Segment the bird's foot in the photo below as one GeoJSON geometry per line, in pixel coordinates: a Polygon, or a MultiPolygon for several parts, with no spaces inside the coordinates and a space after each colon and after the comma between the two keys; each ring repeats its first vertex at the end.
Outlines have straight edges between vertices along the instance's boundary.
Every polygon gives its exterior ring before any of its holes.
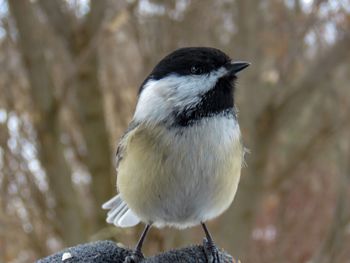
{"type": "Polygon", "coordinates": [[[222,262],[220,260],[219,251],[215,244],[211,241],[209,241],[205,238],[204,237],[203,245],[206,256],[209,263],[218,263],[222,262]]]}
{"type": "Polygon", "coordinates": [[[130,255],[125,258],[123,263],[140,263],[144,258],[144,257],[141,251],[133,251],[131,255],[130,255]]]}

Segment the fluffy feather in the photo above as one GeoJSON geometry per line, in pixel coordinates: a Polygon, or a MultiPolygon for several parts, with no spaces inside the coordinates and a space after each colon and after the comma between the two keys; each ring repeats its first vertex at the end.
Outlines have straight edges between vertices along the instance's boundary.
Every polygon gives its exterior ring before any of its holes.
{"type": "Polygon", "coordinates": [[[142,221],[160,227],[167,225],[179,228],[185,228],[213,218],[219,215],[228,208],[234,197],[238,184],[243,157],[243,147],[240,135],[239,127],[233,115],[229,116],[224,115],[213,118],[205,118],[191,126],[183,128],[174,128],[170,130],[164,126],[152,127],[140,125],[131,138],[127,139],[124,156],[118,167],[118,178],[117,183],[120,194],[129,206],[142,221]]]}
{"type": "Polygon", "coordinates": [[[107,223],[114,224],[115,226],[122,227],[129,227],[137,225],[140,221],[140,220],[135,214],[132,210],[129,209],[127,205],[123,200],[120,195],[116,195],[111,199],[105,203],[104,203],[102,207],[103,209],[110,210],[107,215],[107,220],[106,218],[107,223]]]}

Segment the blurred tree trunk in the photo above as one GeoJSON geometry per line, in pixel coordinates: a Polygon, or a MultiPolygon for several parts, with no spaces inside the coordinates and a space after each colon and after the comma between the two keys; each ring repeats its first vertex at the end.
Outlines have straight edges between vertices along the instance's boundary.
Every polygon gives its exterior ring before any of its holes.
{"type": "MultiPolygon", "coordinates": [[[[243,169],[243,173],[236,197],[232,207],[224,217],[225,224],[231,226],[229,229],[225,228],[221,234],[225,242],[231,245],[230,250],[234,255],[244,261],[251,240],[253,228],[263,194],[264,173],[267,159],[270,139],[273,137],[272,131],[273,113],[268,109],[257,116],[253,114],[252,109],[242,109],[242,118],[250,129],[245,131],[250,133],[245,137],[249,138],[248,147],[254,149],[254,152],[247,154],[248,167],[243,169]]],[[[251,83],[258,83],[259,69],[261,64],[258,59],[263,57],[257,55],[259,48],[258,30],[264,25],[260,22],[259,4],[252,0],[238,0],[236,3],[237,12],[236,23],[239,30],[236,44],[239,56],[249,61],[253,61],[253,65],[254,69],[248,73],[248,77],[251,83]]],[[[259,99],[249,96],[261,87],[256,86],[250,86],[240,91],[247,100],[254,104],[254,100],[259,99]]]]}
{"type": "Polygon", "coordinates": [[[350,212],[349,206],[347,202],[347,195],[346,191],[349,184],[348,178],[344,174],[340,174],[338,191],[338,195],[335,207],[333,218],[328,232],[325,238],[321,247],[312,260],[309,261],[312,263],[328,263],[337,262],[338,254],[342,249],[344,245],[346,237],[347,227],[350,222],[350,212]]]}
{"type": "Polygon", "coordinates": [[[76,32],[75,40],[72,45],[71,53],[73,57],[73,60],[77,61],[81,55],[81,52],[87,52],[85,61],[78,67],[75,81],[76,107],[80,120],[81,130],[87,146],[87,156],[86,163],[89,171],[92,177],[91,189],[95,200],[94,206],[96,218],[93,230],[96,231],[105,225],[105,212],[101,209],[101,205],[109,199],[115,191],[115,175],[112,160],[112,153],[110,145],[104,109],[104,104],[102,90],[98,76],[99,71],[98,58],[98,48],[96,42],[98,35],[98,31],[103,20],[106,7],[106,1],[93,1],[91,4],[91,10],[87,21],[83,26],[82,30],[76,32]]]}
{"type": "Polygon", "coordinates": [[[46,14],[51,26],[61,38],[67,48],[68,53],[74,66],[74,72],[71,77],[74,89],[75,99],[75,103],[74,108],[78,114],[82,134],[85,141],[87,150],[85,162],[92,178],[91,188],[94,200],[94,224],[92,230],[94,232],[105,226],[105,213],[101,208],[102,203],[110,199],[115,191],[115,174],[112,161],[112,152],[109,141],[109,136],[107,128],[104,107],[103,94],[99,79],[98,50],[98,41],[100,37],[100,33],[101,26],[104,20],[107,4],[106,0],[92,1],[90,7],[90,11],[87,15],[84,23],[76,24],[74,19],[70,13],[62,7],[62,2],[55,0],[40,0],[40,5],[46,14]]]}
{"type": "MultiPolygon", "coordinates": [[[[96,218],[94,232],[105,225],[105,213],[101,208],[102,204],[112,197],[115,191],[115,174],[112,162],[112,153],[109,142],[109,136],[105,118],[103,96],[98,78],[98,66],[97,49],[93,48],[83,64],[79,67],[75,81],[76,109],[79,117],[82,134],[85,140],[87,148],[86,164],[92,177],[91,189],[95,202],[94,206],[96,218]]],[[[73,55],[79,56],[78,48],[73,55]]]]}
{"type": "Polygon", "coordinates": [[[59,231],[61,236],[67,245],[77,244],[85,239],[84,225],[81,210],[76,193],[71,180],[71,171],[65,159],[62,144],[60,141],[60,126],[57,105],[54,95],[54,83],[45,54],[45,37],[40,29],[41,25],[29,1],[14,0],[9,2],[10,9],[16,21],[19,37],[19,42],[24,64],[26,68],[28,76],[31,91],[33,106],[35,110],[34,125],[37,131],[38,141],[37,145],[40,161],[46,172],[49,185],[55,199],[56,205],[55,209],[59,231]]]}
{"type": "Polygon", "coordinates": [[[313,257],[310,261],[312,263],[327,263],[338,262],[339,255],[339,251],[342,251],[342,249],[346,243],[347,229],[350,223],[350,206],[348,201],[349,195],[348,190],[350,183],[350,143],[343,142],[341,143],[346,144],[341,147],[339,142],[338,149],[337,157],[339,168],[338,182],[337,193],[338,194],[334,210],[332,221],[329,228],[328,232],[323,241],[323,243],[319,250],[315,253],[313,257]],[[346,147],[346,151],[341,149],[346,147]]]}
{"type": "Polygon", "coordinates": [[[223,231],[227,234],[223,236],[232,247],[232,252],[239,258],[243,260],[247,254],[252,236],[253,227],[255,223],[256,216],[259,212],[260,202],[262,201],[264,190],[264,176],[266,172],[267,159],[268,155],[269,145],[273,137],[273,129],[270,130],[271,126],[266,125],[272,123],[273,113],[267,111],[259,117],[255,133],[253,145],[255,150],[254,153],[248,154],[249,166],[243,170],[243,173],[238,192],[232,207],[229,212],[229,216],[226,216],[227,220],[227,224],[232,226],[228,232],[227,228],[223,231]]]}

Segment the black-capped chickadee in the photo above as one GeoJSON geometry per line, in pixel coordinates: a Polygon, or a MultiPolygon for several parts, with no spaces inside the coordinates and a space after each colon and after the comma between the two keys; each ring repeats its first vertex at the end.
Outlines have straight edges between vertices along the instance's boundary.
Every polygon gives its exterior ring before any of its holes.
{"type": "Polygon", "coordinates": [[[233,201],[239,182],[244,152],[234,101],[234,94],[236,74],[247,67],[250,63],[239,61],[232,61],[229,56],[217,49],[204,47],[192,47],[178,49],[161,60],[142,84],[140,89],[134,117],[120,141],[117,151],[117,186],[119,194],[104,204],[103,209],[110,209],[106,221],[120,227],[128,227],[136,225],[141,221],[145,223],[146,227],[137,245],[133,256],[126,261],[137,261],[142,258],[141,248],[145,237],[151,225],[158,227],[171,226],[181,229],[202,224],[214,261],[219,259],[216,248],[204,222],[218,216],[226,210],[233,201]]]}

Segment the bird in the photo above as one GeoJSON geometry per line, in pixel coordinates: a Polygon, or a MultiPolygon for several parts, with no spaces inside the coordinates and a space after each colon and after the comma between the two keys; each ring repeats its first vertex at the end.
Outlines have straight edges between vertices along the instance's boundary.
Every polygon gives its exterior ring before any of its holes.
{"type": "Polygon", "coordinates": [[[151,226],[161,228],[166,226],[182,229],[201,225],[206,236],[205,241],[212,257],[212,262],[219,262],[218,249],[205,223],[219,216],[230,206],[236,193],[246,152],[242,139],[234,98],[237,74],[251,64],[245,61],[235,61],[222,51],[211,47],[184,47],[175,50],[161,59],[141,85],[133,118],[118,144],[116,156],[118,194],[104,204],[102,208],[108,210],[107,222],[119,227],[132,227],[143,221],[145,228],[131,256],[127,257],[124,262],[138,262],[143,259],[142,248],[145,238],[151,226]]]}

